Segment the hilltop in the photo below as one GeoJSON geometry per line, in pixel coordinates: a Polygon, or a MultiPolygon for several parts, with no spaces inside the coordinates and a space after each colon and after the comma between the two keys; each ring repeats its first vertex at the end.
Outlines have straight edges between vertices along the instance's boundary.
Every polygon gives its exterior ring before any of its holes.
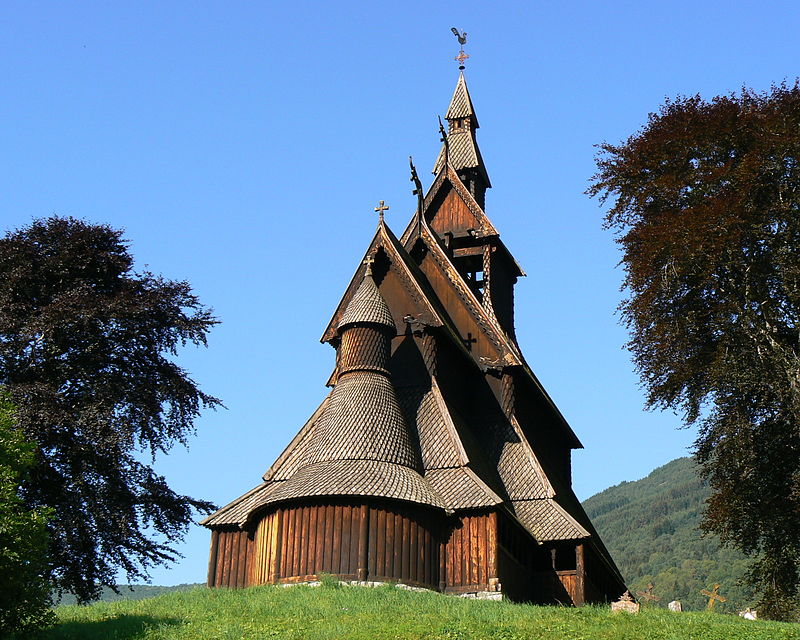
{"type": "Polygon", "coordinates": [[[750,622],[735,616],[703,613],[674,613],[661,609],[646,610],[638,615],[612,614],[608,607],[543,607],[466,599],[429,592],[411,592],[387,585],[377,588],[327,586],[316,587],[298,586],[289,588],[265,586],[239,590],[200,588],[172,593],[141,601],[102,602],[88,607],[60,607],[57,612],[61,625],[43,635],[42,640],[204,640],[280,638],[286,640],[371,640],[378,638],[405,640],[675,640],[798,640],[798,625],[760,621],[750,622]]]}

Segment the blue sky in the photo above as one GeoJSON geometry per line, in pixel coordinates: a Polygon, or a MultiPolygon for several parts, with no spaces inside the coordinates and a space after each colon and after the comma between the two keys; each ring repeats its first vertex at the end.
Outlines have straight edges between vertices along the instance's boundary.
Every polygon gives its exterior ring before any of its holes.
{"type": "MultiPolygon", "coordinates": [[[[639,128],[667,96],[699,94],[707,98],[748,86],[759,89],[798,75],[798,4],[785,2],[404,2],[393,5],[371,2],[6,2],[0,5],[0,227],[2,232],[56,212],[124,228],[138,266],[189,283],[223,323],[212,332],[208,349],[186,349],[179,359],[206,391],[221,398],[228,409],[202,416],[188,451],[179,448],[155,463],[176,490],[223,504],[252,487],[326,394],[324,383],[333,365],[333,349],[317,342],[376,227],[373,208],[380,198],[391,206],[386,219],[398,234],[414,211],[406,160],[413,154],[426,187],[439,145],[436,118],[445,111],[457,77],[455,26],[469,32],[467,79],[480,123],[478,139],[494,187],[487,195],[487,213],[528,275],[517,285],[517,333],[528,361],[587,448],[573,455],[574,488],[581,499],[614,484],[639,477],[685,452],[695,437],[673,414],[643,412],[643,400],[614,311],[620,299],[618,253],[611,235],[601,229],[602,208],[583,194],[594,168],[595,143],[621,141],[639,128]]],[[[204,581],[209,533],[196,526],[179,549],[186,558],[172,568],[153,571],[154,584],[204,581]]]]}

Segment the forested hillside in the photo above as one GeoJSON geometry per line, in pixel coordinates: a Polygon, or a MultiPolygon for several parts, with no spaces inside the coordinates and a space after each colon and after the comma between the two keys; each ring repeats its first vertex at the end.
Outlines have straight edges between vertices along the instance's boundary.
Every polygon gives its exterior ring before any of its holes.
{"type": "Polygon", "coordinates": [[[745,573],[747,562],[742,553],[721,547],[716,537],[703,537],[698,529],[704,502],[710,491],[697,474],[697,466],[691,458],[680,458],[656,469],[642,480],[621,483],[589,498],[582,503],[622,572],[632,593],[644,590],[650,582],[654,585],[653,593],[661,599],[655,604],[662,606],[674,599],[680,600],[685,609],[696,610],[705,607],[707,600],[699,590],[712,588],[714,583],[720,583],[719,593],[729,599],[724,603],[716,603],[717,611],[734,612],[752,605],[753,599],[749,589],[737,583],[745,573]]]}
{"type": "MultiPolygon", "coordinates": [[[[157,596],[176,591],[183,591],[192,589],[203,585],[196,584],[183,584],[172,586],[138,585],[116,585],[120,593],[115,593],[110,587],[103,587],[100,597],[101,601],[110,602],[124,600],[140,600],[157,596]]],[[[59,600],[56,596],[57,604],[66,605],[71,605],[76,603],[76,599],[74,595],[67,593],[63,593],[59,600]]]]}

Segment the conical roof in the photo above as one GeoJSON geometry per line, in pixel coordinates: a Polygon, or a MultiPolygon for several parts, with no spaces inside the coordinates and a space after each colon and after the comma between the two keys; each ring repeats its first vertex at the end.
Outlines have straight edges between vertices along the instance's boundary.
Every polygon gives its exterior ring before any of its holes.
{"type": "Polygon", "coordinates": [[[393,317],[389,308],[379,291],[371,274],[368,272],[348,305],[337,326],[339,330],[348,324],[365,323],[382,325],[392,329],[396,329],[393,317]]]}
{"type": "Polygon", "coordinates": [[[303,464],[335,460],[367,460],[387,462],[421,470],[422,463],[416,446],[412,439],[397,400],[394,388],[386,375],[370,371],[356,371],[340,377],[330,397],[329,404],[318,422],[303,464]]]}

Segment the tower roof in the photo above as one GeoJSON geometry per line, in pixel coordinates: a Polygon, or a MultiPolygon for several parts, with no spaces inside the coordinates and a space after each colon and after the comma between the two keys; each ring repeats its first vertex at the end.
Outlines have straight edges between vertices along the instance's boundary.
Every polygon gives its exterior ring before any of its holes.
{"type": "Polygon", "coordinates": [[[471,170],[476,172],[483,180],[486,188],[492,187],[479,149],[475,137],[475,131],[479,126],[463,72],[459,76],[452,98],[445,116],[448,122],[447,142],[443,145],[433,169],[433,174],[439,174],[447,162],[457,171],[471,170]]]}
{"type": "Polygon", "coordinates": [[[367,272],[355,294],[350,301],[337,325],[337,329],[342,329],[345,325],[360,323],[378,324],[395,330],[396,326],[390,310],[378,289],[371,274],[367,272]]]}
{"type": "Polygon", "coordinates": [[[472,117],[472,128],[476,130],[479,126],[463,72],[461,72],[449,106],[445,118],[449,120],[472,117]]]}

